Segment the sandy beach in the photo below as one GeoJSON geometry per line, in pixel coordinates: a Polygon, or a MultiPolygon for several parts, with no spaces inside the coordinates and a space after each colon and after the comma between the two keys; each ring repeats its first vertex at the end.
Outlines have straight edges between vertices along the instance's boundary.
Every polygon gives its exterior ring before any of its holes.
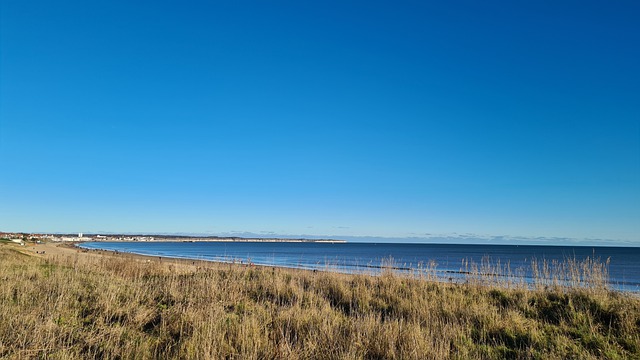
{"type": "MultiPolygon", "coordinates": [[[[82,260],[95,260],[106,257],[110,258],[127,259],[138,262],[147,263],[156,262],[164,264],[170,264],[179,267],[185,271],[195,271],[199,269],[218,267],[222,265],[229,266],[254,266],[268,268],[275,268],[278,266],[270,266],[250,264],[244,263],[245,264],[236,263],[234,264],[203,260],[174,258],[135,254],[123,252],[104,250],[83,249],[75,246],[80,243],[73,243],[69,242],[63,243],[46,242],[39,244],[30,243],[23,246],[16,245],[14,248],[25,254],[46,259],[47,258],[75,256],[82,260]]],[[[306,272],[311,270],[286,268],[289,271],[295,271],[306,272]]]]}
{"type": "Polygon", "coordinates": [[[46,259],[47,258],[75,256],[80,259],[93,260],[103,257],[112,257],[122,259],[129,259],[133,261],[144,262],[161,262],[165,264],[171,264],[180,266],[190,270],[207,266],[215,266],[215,262],[186,259],[180,259],[151,256],[102,250],[93,250],[83,249],[76,246],[77,243],[56,243],[49,242],[45,243],[37,244],[30,243],[23,246],[17,246],[9,245],[23,253],[28,255],[46,259]]]}

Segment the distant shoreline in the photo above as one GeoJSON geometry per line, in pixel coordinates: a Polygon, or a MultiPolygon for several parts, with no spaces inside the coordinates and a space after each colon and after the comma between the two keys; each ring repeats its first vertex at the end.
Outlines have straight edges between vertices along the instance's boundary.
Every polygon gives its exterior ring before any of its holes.
{"type": "Polygon", "coordinates": [[[347,243],[347,240],[329,239],[307,239],[299,238],[295,239],[283,238],[254,238],[232,237],[205,237],[169,236],[165,237],[153,236],[147,236],[143,235],[139,236],[105,236],[104,237],[90,236],[79,238],[74,242],[245,242],[249,243],[256,242],[267,242],[271,243],[275,242],[292,243],[347,243]]]}
{"type": "Polygon", "coordinates": [[[300,237],[296,238],[276,237],[251,237],[229,236],[205,236],[183,235],[130,234],[105,234],[93,233],[85,234],[81,233],[75,234],[44,234],[22,233],[8,233],[0,232],[0,239],[19,242],[30,241],[36,241],[63,243],[96,242],[244,242],[248,243],[265,242],[272,243],[276,242],[289,243],[347,243],[346,240],[326,238],[312,239],[300,237]]]}

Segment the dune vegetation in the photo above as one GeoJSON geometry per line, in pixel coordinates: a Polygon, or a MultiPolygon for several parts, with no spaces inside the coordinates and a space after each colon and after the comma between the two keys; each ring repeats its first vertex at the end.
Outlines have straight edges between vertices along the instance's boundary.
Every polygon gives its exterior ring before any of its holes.
{"type": "Polygon", "coordinates": [[[608,290],[602,280],[605,267],[596,262],[566,264],[567,272],[583,280],[568,286],[566,282],[540,281],[533,286],[518,282],[488,284],[480,278],[463,283],[437,282],[428,276],[402,275],[389,270],[377,276],[344,274],[225,264],[197,264],[107,256],[95,257],[74,255],[43,258],[22,254],[17,247],[0,244],[0,358],[101,359],[140,359],[163,358],[196,359],[559,359],[640,358],[640,301],[637,296],[608,290]]]}

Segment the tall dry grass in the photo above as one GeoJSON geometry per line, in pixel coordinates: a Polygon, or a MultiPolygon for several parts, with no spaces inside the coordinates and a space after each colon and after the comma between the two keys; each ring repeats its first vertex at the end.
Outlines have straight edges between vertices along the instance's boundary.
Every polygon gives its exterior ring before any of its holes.
{"type": "MultiPolygon", "coordinates": [[[[169,261],[139,261],[114,257],[95,258],[72,256],[43,259],[23,255],[0,244],[0,358],[36,358],[69,359],[89,358],[116,359],[178,358],[185,359],[493,359],[512,358],[553,359],[640,358],[640,300],[634,296],[608,290],[605,286],[573,286],[559,276],[554,284],[552,273],[540,275],[540,286],[516,286],[504,283],[504,276],[497,279],[503,286],[481,278],[505,266],[478,264],[477,280],[466,283],[439,283],[430,278],[429,271],[411,275],[396,273],[389,268],[378,276],[356,275],[222,264],[195,266],[176,264],[169,261]]],[[[565,269],[579,273],[602,270],[600,263],[568,263],[565,269]]],[[[550,264],[540,264],[540,271],[553,271],[550,264]]]]}

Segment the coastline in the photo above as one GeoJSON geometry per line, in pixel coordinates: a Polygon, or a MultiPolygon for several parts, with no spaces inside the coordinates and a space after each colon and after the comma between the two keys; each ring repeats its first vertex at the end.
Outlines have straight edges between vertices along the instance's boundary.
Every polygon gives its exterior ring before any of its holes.
{"type": "Polygon", "coordinates": [[[140,263],[155,263],[165,265],[172,265],[182,268],[186,271],[197,271],[203,269],[237,269],[254,267],[296,272],[323,272],[346,275],[378,276],[387,272],[404,277],[412,277],[442,284],[459,284],[469,283],[482,284],[482,286],[519,287],[525,286],[531,289],[542,286],[560,286],[568,289],[577,288],[605,287],[609,290],[640,297],[640,291],[635,283],[616,282],[610,279],[608,273],[608,266],[597,261],[582,264],[576,263],[563,265],[573,266],[576,271],[586,271],[584,265],[602,267],[595,272],[582,274],[577,278],[566,275],[549,273],[550,278],[546,279],[540,275],[525,278],[519,273],[503,273],[501,268],[491,268],[483,269],[472,264],[470,268],[451,269],[431,267],[421,268],[408,267],[400,263],[391,263],[376,265],[360,264],[358,269],[341,268],[330,265],[317,267],[288,266],[284,264],[276,264],[266,263],[248,258],[235,258],[235,262],[215,259],[176,257],[165,255],[143,254],[114,250],[82,248],[78,246],[87,241],[76,241],[74,242],[60,242],[28,243],[24,246],[10,246],[13,248],[28,255],[42,258],[65,257],[75,256],[85,261],[95,261],[105,258],[128,260],[140,263]],[[600,277],[606,273],[605,279],[600,277]]]}
{"type": "Polygon", "coordinates": [[[173,265],[192,271],[205,268],[220,268],[220,266],[255,267],[280,269],[289,271],[310,272],[317,272],[313,270],[270,265],[247,263],[238,263],[222,262],[211,260],[180,258],[140,254],[99,249],[88,249],[77,247],[82,241],[75,242],[30,244],[23,247],[17,246],[14,249],[31,256],[47,259],[48,258],[63,256],[65,257],[76,256],[84,260],[94,260],[107,257],[134,261],[144,263],[155,263],[173,265]]]}
{"type": "Polygon", "coordinates": [[[325,358],[327,353],[337,358],[423,358],[422,354],[434,354],[434,358],[500,359],[505,358],[573,358],[596,359],[607,353],[612,358],[636,358],[640,352],[637,325],[640,321],[640,305],[638,296],[611,291],[601,287],[505,287],[478,282],[452,283],[398,276],[391,272],[376,276],[197,260],[169,258],[76,247],[77,243],[30,243],[23,245],[4,243],[0,245],[0,271],[3,281],[0,304],[0,357],[32,358],[35,353],[42,358],[126,358],[133,354],[148,354],[154,358],[325,358]]]}

